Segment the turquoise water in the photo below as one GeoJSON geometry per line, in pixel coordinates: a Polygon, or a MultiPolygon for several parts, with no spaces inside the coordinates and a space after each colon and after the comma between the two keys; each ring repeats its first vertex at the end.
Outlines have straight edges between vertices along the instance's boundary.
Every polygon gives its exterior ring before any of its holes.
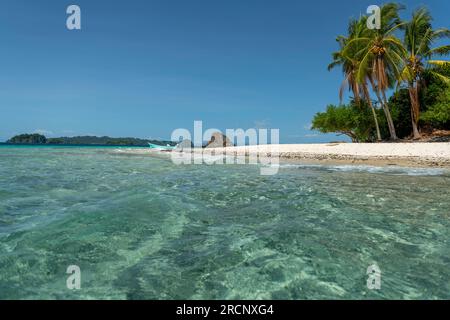
{"type": "Polygon", "coordinates": [[[279,175],[262,177],[256,165],[205,165],[177,166],[163,156],[129,155],[110,148],[24,148],[0,147],[0,299],[338,299],[450,299],[450,173],[442,169],[414,169],[334,166],[281,165],[279,175]],[[368,290],[366,268],[374,262],[381,268],[381,290],[368,290]],[[70,291],[66,286],[68,265],[78,265],[81,270],[81,290],[70,291]]]}

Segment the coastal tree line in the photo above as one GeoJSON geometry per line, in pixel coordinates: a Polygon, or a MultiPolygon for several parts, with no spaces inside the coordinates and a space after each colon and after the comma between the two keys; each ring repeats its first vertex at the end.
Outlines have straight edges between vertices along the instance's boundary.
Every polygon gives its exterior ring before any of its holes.
{"type": "Polygon", "coordinates": [[[312,129],[325,133],[337,133],[347,135],[355,142],[372,142],[385,140],[412,139],[420,139],[425,135],[436,130],[450,130],[450,62],[443,59],[450,54],[450,46],[447,42],[450,37],[450,30],[446,28],[435,29],[432,24],[433,19],[428,9],[424,7],[415,10],[409,20],[402,20],[399,13],[406,8],[398,3],[389,3],[381,6],[381,28],[370,30],[367,26],[367,17],[363,16],[358,19],[350,19],[347,35],[339,35],[336,39],[339,49],[332,54],[332,62],[328,65],[329,70],[340,68],[344,78],[339,91],[340,105],[328,105],[326,111],[317,113],[312,122],[312,129]],[[347,104],[342,103],[344,92],[348,88],[353,96],[347,104]]]}
{"type": "Polygon", "coordinates": [[[42,145],[77,145],[122,146],[142,146],[147,147],[149,143],[161,145],[175,145],[176,143],[169,141],[149,139],[143,139],[128,137],[123,138],[119,137],[118,138],[105,136],[100,137],[94,136],[84,136],[66,137],[48,138],[43,135],[34,133],[35,134],[23,134],[17,135],[8,140],[6,144],[42,145]]]}

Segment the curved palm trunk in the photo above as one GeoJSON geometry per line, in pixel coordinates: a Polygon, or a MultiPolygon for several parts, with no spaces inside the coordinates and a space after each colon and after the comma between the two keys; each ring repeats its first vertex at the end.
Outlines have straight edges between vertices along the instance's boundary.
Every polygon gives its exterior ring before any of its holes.
{"type": "Polygon", "coordinates": [[[393,140],[398,140],[398,137],[397,137],[395,128],[390,111],[389,109],[385,91],[382,92],[383,98],[383,109],[385,113],[387,120],[391,138],[393,140]]]}
{"type": "Polygon", "coordinates": [[[398,139],[393,121],[390,112],[387,102],[386,96],[384,91],[383,94],[384,100],[382,99],[379,91],[372,79],[370,79],[373,90],[376,94],[378,101],[381,105],[385,114],[390,134],[390,138],[393,140],[397,140],[398,139]]]}
{"type": "Polygon", "coordinates": [[[411,103],[411,116],[413,132],[413,138],[416,139],[420,139],[421,137],[420,133],[418,129],[418,125],[420,114],[420,103],[418,89],[417,84],[411,83],[409,87],[409,92],[411,103]]]}
{"type": "Polygon", "coordinates": [[[373,115],[376,128],[377,137],[377,141],[381,141],[381,136],[380,132],[379,125],[376,112],[371,99],[370,96],[370,94],[366,84],[363,84],[363,87],[364,93],[373,115]]]}

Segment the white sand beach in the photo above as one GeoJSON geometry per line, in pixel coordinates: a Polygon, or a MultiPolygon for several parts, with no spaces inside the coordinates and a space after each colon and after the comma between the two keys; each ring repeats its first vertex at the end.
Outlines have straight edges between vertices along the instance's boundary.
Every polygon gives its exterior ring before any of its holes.
{"type": "MultiPolygon", "coordinates": [[[[450,167],[450,143],[446,142],[444,143],[339,143],[317,144],[294,144],[264,145],[244,146],[220,148],[208,149],[208,153],[212,152],[216,155],[222,154],[240,156],[245,156],[257,154],[265,156],[279,156],[281,160],[292,161],[334,163],[346,163],[378,165],[427,166],[450,167]]],[[[142,154],[156,152],[149,149],[130,149],[125,152],[129,153],[142,154]]],[[[204,149],[194,148],[191,152],[198,153],[202,153],[204,149]]]]}
{"type": "Polygon", "coordinates": [[[322,160],[365,161],[413,162],[427,164],[450,164],[450,143],[330,143],[326,144],[293,144],[269,145],[234,147],[215,149],[218,153],[225,151],[229,154],[232,152],[239,155],[257,153],[262,154],[279,153],[280,158],[293,159],[299,159],[322,160]]]}

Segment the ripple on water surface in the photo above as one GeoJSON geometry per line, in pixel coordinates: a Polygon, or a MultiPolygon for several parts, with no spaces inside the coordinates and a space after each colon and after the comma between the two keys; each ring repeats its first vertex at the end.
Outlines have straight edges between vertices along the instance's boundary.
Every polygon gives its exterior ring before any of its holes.
{"type": "Polygon", "coordinates": [[[446,170],[339,166],[281,165],[278,176],[260,176],[257,166],[175,166],[167,158],[121,154],[109,149],[31,148],[15,149],[1,148],[0,154],[0,293],[2,299],[26,298],[61,299],[79,298],[126,299],[318,299],[322,298],[361,299],[367,298],[416,299],[450,298],[449,272],[450,256],[450,200],[445,191],[450,188],[450,177],[446,170]],[[82,273],[82,290],[73,293],[66,288],[66,267],[74,264],[80,266],[82,273]],[[376,262],[382,270],[382,290],[372,292],[366,288],[367,267],[376,262]]]}

